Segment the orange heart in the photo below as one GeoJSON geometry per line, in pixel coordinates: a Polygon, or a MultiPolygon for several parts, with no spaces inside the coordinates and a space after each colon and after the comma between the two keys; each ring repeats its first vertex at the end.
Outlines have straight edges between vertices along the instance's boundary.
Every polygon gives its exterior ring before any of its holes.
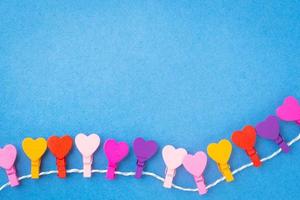
{"type": "Polygon", "coordinates": [[[239,147],[246,150],[246,149],[250,149],[254,147],[256,140],[256,132],[255,128],[249,125],[247,126],[245,126],[242,131],[236,131],[233,133],[231,138],[232,138],[233,143],[234,143],[239,147]]]}
{"type": "Polygon", "coordinates": [[[52,136],[47,140],[48,147],[52,153],[56,158],[61,159],[65,158],[66,156],[70,151],[72,147],[73,142],[71,137],[67,135],[66,135],[62,137],[52,136]]]}

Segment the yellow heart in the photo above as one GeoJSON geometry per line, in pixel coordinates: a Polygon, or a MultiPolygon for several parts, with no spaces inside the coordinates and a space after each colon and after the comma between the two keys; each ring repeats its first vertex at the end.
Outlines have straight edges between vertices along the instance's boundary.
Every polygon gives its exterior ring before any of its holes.
{"type": "Polygon", "coordinates": [[[230,142],[231,141],[225,140],[227,139],[222,139],[218,144],[214,143],[209,144],[207,148],[208,155],[212,158],[215,162],[224,164],[227,163],[230,157],[232,150],[232,146],[230,142]]]}
{"type": "Polygon", "coordinates": [[[23,150],[29,159],[33,161],[36,161],[40,159],[47,149],[47,141],[43,138],[38,138],[34,140],[34,139],[27,137],[29,138],[25,138],[22,143],[23,150]]]}

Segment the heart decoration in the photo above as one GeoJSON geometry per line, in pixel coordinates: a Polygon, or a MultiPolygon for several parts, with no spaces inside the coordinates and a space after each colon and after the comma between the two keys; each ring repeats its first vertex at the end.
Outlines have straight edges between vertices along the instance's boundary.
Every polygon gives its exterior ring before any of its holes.
{"type": "Polygon", "coordinates": [[[109,139],[105,142],[104,147],[104,151],[109,162],[113,163],[117,163],[121,161],[122,159],[126,157],[129,151],[129,147],[127,143],[123,142],[117,142],[117,141],[113,139],[109,139]]]}
{"type": "Polygon", "coordinates": [[[38,161],[46,151],[47,149],[47,141],[43,138],[38,138],[34,140],[34,139],[28,137],[23,140],[22,145],[24,151],[28,158],[33,161],[38,161]]]}
{"type": "Polygon", "coordinates": [[[183,165],[187,171],[193,175],[193,176],[198,177],[202,175],[207,163],[207,157],[205,153],[201,151],[200,151],[193,155],[189,154],[185,156],[183,161],[183,165]]]}
{"type": "Polygon", "coordinates": [[[88,135],[88,136],[82,133],[79,133],[75,138],[75,143],[77,147],[81,154],[87,157],[91,156],[96,151],[100,144],[100,137],[96,134],[92,134],[88,135]]]}
{"type": "Polygon", "coordinates": [[[231,158],[230,157],[232,151],[232,147],[231,143],[227,140],[225,139],[223,139],[218,142],[220,143],[212,143],[208,145],[207,150],[208,155],[216,162],[218,163],[225,164],[229,162],[227,161],[231,158]]]}
{"type": "Polygon", "coordinates": [[[295,97],[291,96],[290,96],[286,98],[281,106],[277,108],[276,112],[278,117],[283,120],[286,121],[296,121],[300,123],[300,106],[298,101],[295,97]]]}
{"type": "Polygon", "coordinates": [[[278,121],[276,117],[271,115],[270,115],[263,121],[256,125],[256,130],[257,134],[264,138],[270,139],[273,140],[277,139],[280,133],[280,129],[278,121]]]}
{"type": "Polygon", "coordinates": [[[187,152],[185,149],[181,148],[175,149],[172,145],[168,145],[164,147],[162,151],[163,159],[166,165],[169,169],[175,169],[179,167],[183,162],[184,159],[187,154],[187,152]]]}
{"type": "Polygon", "coordinates": [[[249,125],[247,127],[246,125],[242,131],[235,131],[232,135],[232,141],[239,147],[246,150],[246,149],[250,149],[254,147],[256,140],[256,133],[255,128],[249,125]]]}
{"type": "Polygon", "coordinates": [[[145,161],[152,157],[157,151],[158,147],[156,142],[152,140],[148,141],[146,141],[142,138],[138,138],[134,140],[133,146],[134,152],[137,158],[141,161],[145,161]]]}
{"type": "Polygon", "coordinates": [[[0,149],[0,167],[1,167],[7,170],[13,167],[14,163],[16,159],[17,153],[17,151],[14,145],[9,144],[0,149]]]}
{"type": "Polygon", "coordinates": [[[73,143],[72,139],[70,136],[66,135],[62,137],[52,136],[48,139],[48,147],[53,154],[57,159],[62,159],[66,157],[66,156],[70,151],[72,147],[73,143]]]}

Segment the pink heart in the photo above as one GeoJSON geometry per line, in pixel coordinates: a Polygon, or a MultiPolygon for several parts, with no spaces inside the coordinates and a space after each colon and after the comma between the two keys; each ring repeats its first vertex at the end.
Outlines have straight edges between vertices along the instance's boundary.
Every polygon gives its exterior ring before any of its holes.
{"type": "Polygon", "coordinates": [[[5,146],[1,149],[0,147],[0,167],[4,168],[5,169],[9,169],[13,166],[16,159],[17,153],[17,151],[14,145],[9,144],[5,146]]]}
{"type": "Polygon", "coordinates": [[[104,151],[109,162],[113,163],[117,163],[121,161],[122,159],[126,157],[129,151],[129,147],[127,143],[123,142],[118,142],[113,139],[110,139],[106,141],[104,145],[104,151]]]}
{"type": "Polygon", "coordinates": [[[100,138],[98,135],[94,134],[86,135],[82,133],[79,133],[75,138],[75,143],[77,147],[81,154],[88,157],[89,156],[90,156],[96,151],[100,144],[100,138]]]}
{"type": "Polygon", "coordinates": [[[201,151],[200,151],[193,155],[189,154],[185,156],[184,161],[183,159],[183,164],[186,170],[194,176],[198,177],[202,175],[207,163],[207,157],[205,153],[201,151]]]}
{"type": "Polygon", "coordinates": [[[166,165],[169,169],[175,169],[179,167],[182,163],[184,158],[187,154],[187,152],[185,149],[181,148],[175,149],[172,145],[168,145],[164,147],[162,151],[163,158],[166,165]]]}
{"type": "Polygon", "coordinates": [[[300,122],[300,106],[296,98],[292,96],[290,96],[286,98],[281,106],[277,108],[276,112],[278,117],[283,120],[288,121],[296,121],[300,122]]]}

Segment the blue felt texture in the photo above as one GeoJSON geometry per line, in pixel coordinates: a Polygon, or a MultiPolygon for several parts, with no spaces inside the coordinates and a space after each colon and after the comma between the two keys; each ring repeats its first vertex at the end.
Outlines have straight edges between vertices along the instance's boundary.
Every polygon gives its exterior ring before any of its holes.
{"type": "MultiPolygon", "coordinates": [[[[148,163],[146,170],[163,175],[165,168],[161,155],[162,146],[169,144],[185,148],[192,153],[206,149],[208,144],[223,138],[229,139],[232,132],[248,124],[254,125],[276,110],[286,96],[292,95],[300,99],[300,1],[294,1],[100,1],[96,0],[86,1],[44,1],[0,0],[0,146],[11,143],[16,145],[19,153],[17,163],[18,175],[30,174],[30,164],[21,148],[22,138],[69,134],[74,137],[79,132],[99,134],[104,142],[108,137],[131,143],[131,153],[119,166],[120,171],[135,171],[135,158],[132,151],[132,142],[138,136],[156,140],[160,147],[159,153],[148,163]]],[[[91,179],[84,179],[81,174],[71,174],[64,181],[53,175],[45,176],[37,180],[25,179],[18,188],[7,188],[0,192],[0,199],[140,199],[275,199],[300,199],[299,189],[300,165],[300,143],[293,146],[289,154],[281,154],[258,169],[252,167],[236,175],[233,183],[222,183],[208,191],[207,195],[200,197],[195,193],[163,188],[161,182],[150,177],[144,177],[140,180],[130,177],[119,176],[113,181],[107,181],[104,174],[94,174],[91,179]]],[[[262,158],[279,148],[273,143],[258,137],[257,149],[262,158]]],[[[180,186],[195,187],[193,179],[184,169],[179,168],[174,182],[180,186]]],[[[281,133],[288,142],[299,133],[300,129],[295,124],[281,122],[281,133]]],[[[249,161],[244,152],[234,146],[231,163],[233,170],[249,161]]],[[[210,183],[221,176],[213,162],[209,160],[205,174],[206,182],[210,183]]],[[[81,168],[82,162],[78,150],[74,147],[68,159],[68,168],[81,168]]],[[[107,163],[102,147],[95,153],[94,168],[105,170],[107,163]]],[[[43,160],[42,171],[55,169],[55,159],[48,151],[43,160]]],[[[8,181],[4,172],[0,169],[0,186],[8,181]]]]}

